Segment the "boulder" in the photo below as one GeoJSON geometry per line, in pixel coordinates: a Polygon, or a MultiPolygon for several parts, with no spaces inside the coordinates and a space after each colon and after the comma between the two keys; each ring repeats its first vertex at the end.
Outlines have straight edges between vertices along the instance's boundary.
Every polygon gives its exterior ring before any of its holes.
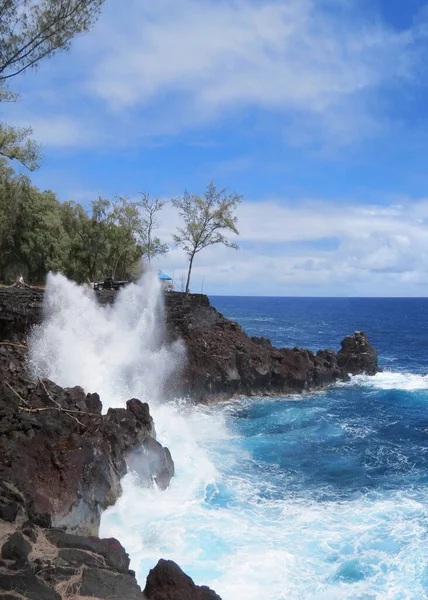
{"type": "Polygon", "coordinates": [[[147,600],[222,600],[213,590],[205,586],[197,586],[191,578],[183,572],[179,566],[174,562],[170,560],[160,559],[156,566],[150,571],[146,581],[146,586],[144,590],[144,594],[147,600]]]}
{"type": "Polygon", "coordinates": [[[344,373],[355,375],[359,374],[374,375],[382,370],[378,367],[378,357],[376,349],[370,344],[366,335],[362,332],[356,331],[353,336],[347,336],[341,343],[341,348],[337,355],[337,363],[344,373]]]}

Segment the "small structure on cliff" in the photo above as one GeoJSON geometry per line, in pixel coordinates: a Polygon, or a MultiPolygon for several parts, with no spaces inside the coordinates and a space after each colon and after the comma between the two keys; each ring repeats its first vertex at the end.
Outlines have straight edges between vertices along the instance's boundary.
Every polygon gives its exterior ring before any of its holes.
{"type": "Polygon", "coordinates": [[[166,291],[172,291],[173,289],[173,282],[172,278],[168,275],[161,272],[158,275],[159,280],[160,280],[164,287],[165,292],[166,291]]]}

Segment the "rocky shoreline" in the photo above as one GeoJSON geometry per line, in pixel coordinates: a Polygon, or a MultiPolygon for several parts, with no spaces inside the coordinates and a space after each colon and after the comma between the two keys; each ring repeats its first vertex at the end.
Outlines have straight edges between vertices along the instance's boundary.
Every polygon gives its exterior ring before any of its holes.
{"type": "MultiPolygon", "coordinates": [[[[87,394],[79,387],[63,388],[48,380],[31,381],[26,371],[26,336],[31,327],[42,321],[43,290],[0,289],[0,599],[50,600],[96,598],[163,600],[221,600],[210,588],[197,586],[175,563],[161,559],[148,575],[145,590],[141,591],[129,566],[129,558],[121,544],[115,539],[102,540],[97,537],[102,510],[114,503],[120,494],[120,481],[130,464],[138,473],[141,485],[155,485],[165,490],[174,474],[174,464],[168,449],[157,441],[148,405],[131,398],[124,409],[111,409],[102,416],[102,401],[96,393],[87,394]]],[[[237,324],[226,319],[211,306],[206,296],[168,293],[166,297],[166,336],[169,341],[181,338],[186,345],[187,361],[180,379],[175,382],[175,391],[199,402],[216,402],[237,395],[269,395],[302,392],[319,389],[339,380],[346,380],[349,373],[375,374],[378,370],[376,352],[362,332],[344,339],[340,352],[322,350],[315,354],[309,350],[274,348],[267,339],[248,337],[237,324]]],[[[101,304],[114,301],[114,292],[102,292],[97,295],[101,304]]]]}

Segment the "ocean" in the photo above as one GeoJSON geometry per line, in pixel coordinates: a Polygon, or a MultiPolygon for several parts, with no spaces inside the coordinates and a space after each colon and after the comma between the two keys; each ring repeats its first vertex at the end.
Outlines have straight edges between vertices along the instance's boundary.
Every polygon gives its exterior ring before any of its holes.
{"type": "MultiPolygon", "coordinates": [[[[136,305],[136,292],[124,292],[115,317],[109,312],[105,326],[103,309],[92,305],[84,310],[94,311],[82,331],[76,333],[76,316],[69,308],[76,300],[64,278],[49,280],[50,293],[62,298],[71,319],[61,316],[61,334],[53,321],[48,324],[39,346],[50,359],[42,368],[63,385],[78,377],[82,386],[99,391],[106,405],[118,405],[136,391],[150,402],[159,441],[171,449],[177,472],[167,492],[138,487],[131,472],[123,479],[123,496],[102,516],[101,535],[117,537],[127,549],[142,587],[148,572],[161,557],[175,560],[197,583],[210,586],[225,600],[422,600],[428,597],[428,373],[428,299],[277,298],[211,297],[212,304],[227,317],[239,322],[248,334],[269,337],[275,345],[338,349],[343,336],[362,329],[377,349],[383,373],[373,377],[359,376],[321,392],[273,399],[243,398],[211,407],[192,407],[179,398],[156,398],[149,388],[140,388],[132,366],[136,364],[136,330],[144,337],[150,336],[153,318],[138,326],[128,307],[136,305]],[[128,351],[123,345],[113,356],[104,355],[96,333],[123,332],[128,318],[132,360],[123,359],[128,351]],[[63,360],[57,356],[63,335],[69,347],[85,355],[85,366],[60,369],[63,360]],[[119,377],[108,379],[119,356],[122,366],[119,377]],[[133,383],[123,388],[123,373],[129,373],[133,383]],[[93,376],[102,367],[104,377],[93,376]],[[55,354],[45,350],[55,346],[55,354]]],[[[146,344],[138,357],[147,361],[152,372],[158,358],[173,360],[175,349],[161,349],[146,344]]],[[[146,313],[153,311],[157,301],[148,304],[146,313]]]]}

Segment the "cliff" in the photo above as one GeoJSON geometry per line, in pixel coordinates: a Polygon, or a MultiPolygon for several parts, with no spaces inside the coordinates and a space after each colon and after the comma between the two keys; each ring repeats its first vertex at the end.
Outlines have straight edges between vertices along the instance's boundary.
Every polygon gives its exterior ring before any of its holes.
{"type": "Polygon", "coordinates": [[[321,389],[337,381],[347,381],[351,375],[364,373],[372,376],[379,371],[377,353],[363,332],[359,332],[345,338],[341,343],[341,349],[337,353],[332,350],[320,350],[316,353],[306,349],[296,348],[276,348],[265,338],[249,337],[238,324],[226,318],[210,305],[209,299],[203,295],[190,295],[186,298],[183,294],[169,293],[166,297],[166,318],[169,339],[181,338],[185,343],[187,354],[187,362],[181,382],[181,392],[200,402],[212,402],[238,395],[255,396],[267,396],[306,392],[321,389]]]}

